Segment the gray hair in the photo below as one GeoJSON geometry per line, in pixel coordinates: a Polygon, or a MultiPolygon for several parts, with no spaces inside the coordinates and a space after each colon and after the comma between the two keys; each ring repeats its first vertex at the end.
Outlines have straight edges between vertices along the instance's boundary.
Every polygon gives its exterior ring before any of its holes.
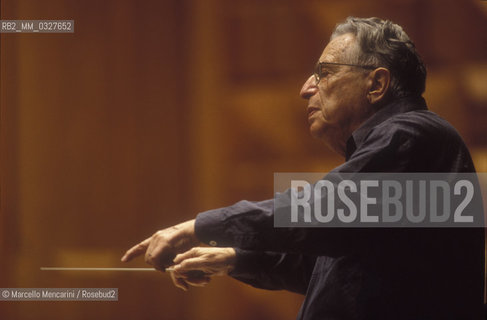
{"type": "Polygon", "coordinates": [[[415,45],[404,31],[402,27],[390,21],[377,18],[364,18],[348,17],[345,22],[338,24],[331,36],[331,40],[340,35],[351,33],[356,37],[358,47],[351,54],[352,63],[363,65],[370,65],[378,67],[383,67],[389,70],[391,74],[391,80],[389,90],[389,94],[394,98],[409,96],[421,96],[425,89],[426,69],[421,58],[415,49],[415,45]]]}

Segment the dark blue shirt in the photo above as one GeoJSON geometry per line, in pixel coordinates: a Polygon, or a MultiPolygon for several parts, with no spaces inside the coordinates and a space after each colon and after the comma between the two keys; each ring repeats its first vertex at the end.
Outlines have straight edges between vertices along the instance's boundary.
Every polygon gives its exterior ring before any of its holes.
{"type": "MultiPolygon", "coordinates": [[[[485,319],[482,314],[484,270],[484,229],[438,228],[392,228],[273,228],[273,199],[259,202],[241,201],[232,206],[200,213],[196,219],[195,230],[197,237],[210,245],[237,248],[237,263],[230,276],[259,288],[274,290],[284,289],[306,295],[297,319],[348,319],[485,319]]],[[[423,98],[404,98],[393,102],[379,110],[357,129],[347,141],[345,163],[332,172],[475,172],[469,152],[456,130],[446,121],[428,110],[423,98]]]]}

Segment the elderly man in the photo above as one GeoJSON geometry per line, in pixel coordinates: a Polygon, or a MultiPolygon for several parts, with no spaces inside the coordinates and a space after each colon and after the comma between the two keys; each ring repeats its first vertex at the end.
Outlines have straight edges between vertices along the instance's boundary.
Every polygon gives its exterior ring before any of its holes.
{"type": "MultiPolygon", "coordinates": [[[[227,274],[259,288],[288,290],[306,295],[297,319],[482,319],[484,234],[482,229],[410,228],[273,228],[274,203],[272,199],[260,202],[241,201],[232,206],[200,213],[195,219],[160,231],[128,250],[122,262],[144,254],[146,262],[161,270],[172,265],[174,284],[186,290],[189,285],[205,285],[213,275],[227,274]],[[213,247],[197,247],[202,242],[213,247]]],[[[444,120],[428,110],[422,97],[425,87],[426,70],[410,39],[399,25],[376,18],[350,18],[337,26],[321,56],[315,70],[302,87],[301,96],[308,101],[307,112],[312,136],[322,140],[332,149],[345,157],[345,162],[332,171],[341,173],[382,172],[475,172],[469,152],[455,129],[444,120]]]]}

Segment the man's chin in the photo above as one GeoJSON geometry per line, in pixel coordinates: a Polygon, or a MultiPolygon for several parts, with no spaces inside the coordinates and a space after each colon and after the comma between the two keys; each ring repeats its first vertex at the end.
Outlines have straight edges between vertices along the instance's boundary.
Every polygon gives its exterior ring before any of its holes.
{"type": "Polygon", "coordinates": [[[326,131],[322,124],[316,123],[319,121],[312,121],[314,122],[310,125],[309,130],[312,137],[317,139],[324,140],[325,136],[326,136],[325,131],[326,131]]]}
{"type": "Polygon", "coordinates": [[[317,139],[324,143],[328,149],[329,148],[332,151],[337,153],[341,155],[344,155],[344,148],[338,143],[338,137],[333,138],[334,136],[330,130],[326,130],[322,127],[318,128],[312,125],[310,128],[310,133],[312,137],[317,139]]]}

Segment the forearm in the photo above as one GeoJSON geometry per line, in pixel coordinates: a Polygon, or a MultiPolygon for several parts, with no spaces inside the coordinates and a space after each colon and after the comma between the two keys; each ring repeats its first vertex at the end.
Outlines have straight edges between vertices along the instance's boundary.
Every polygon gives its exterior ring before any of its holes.
{"type": "Polygon", "coordinates": [[[304,254],[309,255],[338,257],[343,255],[362,252],[364,247],[368,246],[381,234],[376,231],[357,228],[280,228],[274,227],[274,199],[258,202],[241,201],[231,206],[201,213],[197,216],[195,224],[195,233],[199,240],[212,246],[225,247],[235,247],[248,250],[261,251],[267,251],[304,254]]]}

